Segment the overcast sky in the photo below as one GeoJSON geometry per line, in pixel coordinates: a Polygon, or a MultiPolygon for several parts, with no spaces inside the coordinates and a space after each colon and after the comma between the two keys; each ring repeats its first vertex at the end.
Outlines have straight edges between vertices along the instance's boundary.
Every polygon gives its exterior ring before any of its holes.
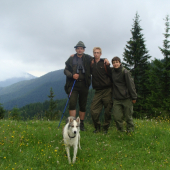
{"type": "Polygon", "coordinates": [[[52,71],[63,69],[65,66],[65,62],[69,56],[75,52],[74,47],[80,40],[84,42],[87,47],[85,53],[92,55],[92,51],[93,47],[98,46],[102,48],[103,52],[102,57],[108,58],[110,62],[114,56],[119,56],[122,60],[122,56],[125,46],[132,36],[130,31],[131,31],[136,12],[138,12],[141,21],[140,24],[145,40],[146,47],[152,57],[151,59],[158,58],[162,60],[163,56],[158,48],[158,46],[162,47],[164,38],[163,33],[165,33],[165,23],[164,19],[166,15],[170,15],[170,0],[98,0],[0,0],[0,81],[16,76],[20,76],[22,72],[27,72],[36,76],[40,76],[52,71]]]}

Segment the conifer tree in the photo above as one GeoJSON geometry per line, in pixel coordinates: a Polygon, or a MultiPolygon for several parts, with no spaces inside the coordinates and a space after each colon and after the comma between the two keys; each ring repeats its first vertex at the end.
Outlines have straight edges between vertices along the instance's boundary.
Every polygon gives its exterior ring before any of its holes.
{"type": "Polygon", "coordinates": [[[143,96],[147,93],[147,85],[148,77],[147,70],[149,70],[149,60],[151,56],[149,55],[145,45],[145,41],[143,37],[143,34],[141,33],[142,29],[139,23],[140,23],[139,17],[138,13],[136,13],[133,25],[131,32],[132,36],[130,39],[130,41],[128,41],[123,54],[123,60],[126,61],[122,63],[127,69],[131,70],[134,80],[136,88],[138,95],[143,96]]]}
{"type": "Polygon", "coordinates": [[[151,94],[152,95],[148,96],[149,104],[151,113],[152,111],[155,112],[155,108],[157,108],[162,107],[163,101],[162,85],[163,79],[163,75],[162,77],[163,73],[164,65],[164,61],[158,60],[159,59],[155,59],[152,61],[152,65],[149,72],[149,83],[150,81],[149,87],[151,94]]]}
{"type": "Polygon", "coordinates": [[[57,107],[57,102],[58,101],[54,100],[55,95],[54,97],[54,93],[53,90],[54,89],[50,88],[50,95],[48,96],[50,100],[49,108],[46,112],[46,116],[49,120],[53,120],[53,119],[57,118],[58,112],[56,109],[57,107]]]}
{"type": "Polygon", "coordinates": [[[149,64],[150,66],[149,59],[152,57],[148,54],[148,50],[146,48],[145,41],[142,33],[140,32],[143,30],[140,25],[140,22],[138,13],[136,13],[131,32],[132,36],[128,42],[127,43],[126,47],[124,48],[123,59],[122,65],[129,70],[130,70],[134,79],[134,81],[136,89],[138,96],[138,101],[135,105],[136,109],[136,111],[140,111],[145,108],[146,108],[145,101],[146,98],[149,93],[150,93],[149,90],[148,86],[149,82],[149,72],[148,74],[149,68],[149,64]]]}
{"type": "Polygon", "coordinates": [[[3,119],[4,117],[5,111],[1,103],[0,104],[0,119],[3,119]]]}
{"type": "Polygon", "coordinates": [[[169,18],[169,17],[168,14],[164,20],[165,20],[165,33],[163,34],[165,38],[163,42],[163,48],[159,47],[159,48],[164,56],[164,60],[163,65],[164,68],[162,77],[163,79],[162,84],[163,94],[165,98],[168,98],[170,95],[170,41],[168,39],[170,36],[169,29],[170,31],[169,18]]]}
{"type": "Polygon", "coordinates": [[[18,122],[21,118],[21,113],[19,109],[20,108],[17,108],[16,106],[12,109],[11,114],[13,120],[18,120],[18,122]]]}

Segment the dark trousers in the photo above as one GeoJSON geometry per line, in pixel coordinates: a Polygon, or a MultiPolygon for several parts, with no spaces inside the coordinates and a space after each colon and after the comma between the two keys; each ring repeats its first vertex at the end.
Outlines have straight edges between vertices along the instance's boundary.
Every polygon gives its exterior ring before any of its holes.
{"type": "Polygon", "coordinates": [[[109,126],[110,126],[111,116],[111,111],[113,103],[112,100],[112,88],[108,88],[106,89],[100,90],[96,90],[95,93],[91,106],[91,114],[94,125],[96,129],[99,127],[100,127],[100,123],[99,118],[101,112],[103,108],[103,105],[105,110],[104,112],[104,116],[105,120],[103,126],[104,129],[107,130],[108,130],[109,126]]]}
{"type": "MultiPolygon", "coordinates": [[[[80,82],[76,81],[75,85],[72,92],[69,102],[69,110],[75,110],[76,108],[78,98],[79,100],[79,109],[81,112],[85,112],[86,110],[86,106],[88,93],[88,89],[85,85],[85,81],[80,82]]],[[[70,86],[70,90],[71,92],[71,88],[70,86]]]]}

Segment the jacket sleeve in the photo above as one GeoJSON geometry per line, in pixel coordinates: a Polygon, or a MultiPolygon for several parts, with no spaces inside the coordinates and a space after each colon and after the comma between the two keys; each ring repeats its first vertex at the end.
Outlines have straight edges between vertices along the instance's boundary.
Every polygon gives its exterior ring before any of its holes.
{"type": "Polygon", "coordinates": [[[90,64],[91,62],[91,61],[95,58],[91,56],[87,54],[86,54],[89,58],[90,64]]]}
{"type": "Polygon", "coordinates": [[[69,78],[72,78],[73,77],[72,73],[68,70],[68,66],[66,65],[64,70],[64,74],[69,78]]]}
{"type": "Polygon", "coordinates": [[[65,63],[66,67],[65,65],[64,73],[68,78],[72,78],[73,76],[70,70],[69,69],[69,63],[70,59],[68,59],[65,63]]]}
{"type": "Polygon", "coordinates": [[[107,69],[107,72],[108,76],[112,78],[112,68],[110,67],[110,63],[109,65],[106,65],[107,69]]]}
{"type": "Polygon", "coordinates": [[[130,72],[128,72],[125,68],[125,79],[128,90],[130,95],[132,99],[132,100],[136,100],[137,99],[137,95],[134,82],[131,76],[130,72]]]}

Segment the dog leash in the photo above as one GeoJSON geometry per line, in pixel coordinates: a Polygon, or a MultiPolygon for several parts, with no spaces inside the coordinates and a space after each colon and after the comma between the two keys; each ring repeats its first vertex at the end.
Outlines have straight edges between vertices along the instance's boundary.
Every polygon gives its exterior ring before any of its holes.
{"type": "Polygon", "coordinates": [[[76,81],[75,79],[72,87],[67,101],[62,115],[60,122],[58,126],[59,129],[60,125],[60,124],[63,118],[66,108],[68,104],[68,102],[72,93],[72,91],[74,87],[76,81]]]}

